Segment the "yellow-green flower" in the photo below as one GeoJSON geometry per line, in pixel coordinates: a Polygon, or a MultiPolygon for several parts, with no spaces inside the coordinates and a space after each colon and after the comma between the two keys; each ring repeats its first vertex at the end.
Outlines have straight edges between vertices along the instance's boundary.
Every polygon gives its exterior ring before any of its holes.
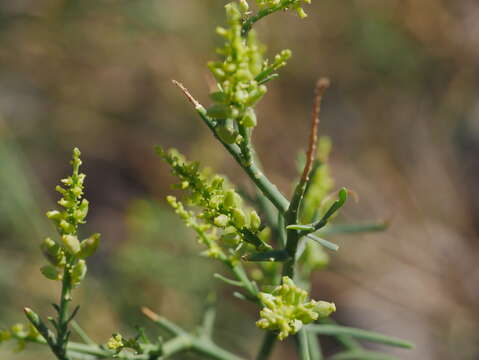
{"type": "Polygon", "coordinates": [[[290,335],[295,334],[300,330],[303,325],[311,323],[321,317],[326,317],[336,310],[335,304],[323,301],[308,300],[308,293],[304,290],[296,286],[293,281],[288,277],[283,277],[283,284],[275,288],[271,294],[260,292],[259,297],[264,306],[260,313],[261,318],[255,323],[260,328],[272,331],[278,331],[278,339],[282,340],[290,335]]]}

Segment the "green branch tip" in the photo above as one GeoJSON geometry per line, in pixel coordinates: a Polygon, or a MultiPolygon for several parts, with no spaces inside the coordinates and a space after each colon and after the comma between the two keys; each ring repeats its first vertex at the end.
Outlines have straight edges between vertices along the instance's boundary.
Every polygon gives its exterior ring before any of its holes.
{"type": "Polygon", "coordinates": [[[337,251],[339,250],[339,246],[338,245],[327,240],[321,238],[317,236],[311,234],[307,234],[306,237],[316,242],[332,251],[337,251]]]}

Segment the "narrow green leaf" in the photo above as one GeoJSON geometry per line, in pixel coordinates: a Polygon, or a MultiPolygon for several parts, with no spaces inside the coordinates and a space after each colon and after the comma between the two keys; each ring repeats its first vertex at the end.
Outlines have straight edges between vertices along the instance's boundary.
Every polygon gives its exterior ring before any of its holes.
{"type": "Polygon", "coordinates": [[[266,83],[270,81],[279,77],[279,74],[275,73],[273,73],[259,80],[258,84],[261,85],[266,83]]]}
{"type": "Polygon", "coordinates": [[[311,231],[315,230],[314,226],[312,226],[312,224],[307,225],[297,224],[291,224],[293,225],[289,225],[285,228],[288,230],[296,230],[307,231],[311,231]]]}
{"type": "Polygon", "coordinates": [[[323,360],[324,358],[322,351],[320,342],[316,334],[312,333],[308,331],[307,333],[308,335],[308,341],[309,349],[311,360],[323,360]]]}
{"type": "Polygon", "coordinates": [[[414,347],[414,345],[404,340],[388,336],[378,333],[356,328],[348,327],[337,325],[312,325],[308,327],[308,330],[317,334],[336,336],[341,335],[346,335],[376,343],[383,344],[396,347],[405,348],[409,349],[414,347]]]}
{"type": "Polygon", "coordinates": [[[376,223],[354,224],[338,224],[330,225],[322,230],[321,231],[321,235],[325,235],[348,234],[353,234],[371,232],[376,232],[383,231],[388,228],[390,222],[385,221],[376,223]]]}
{"type": "MultiPolygon", "coordinates": [[[[318,230],[322,228],[327,224],[329,219],[344,205],[347,200],[348,196],[348,191],[346,188],[342,188],[338,194],[338,199],[334,202],[321,219],[310,224],[303,225],[298,225],[303,227],[303,230],[299,229],[298,230],[302,231],[304,236],[305,233],[312,232],[318,230]]],[[[295,227],[299,226],[297,225],[290,225],[295,227]]]]}
{"type": "Polygon", "coordinates": [[[213,276],[213,277],[226,283],[230,285],[241,287],[243,287],[243,284],[239,281],[234,280],[227,278],[220,274],[216,273],[213,276]]]}
{"type": "Polygon", "coordinates": [[[328,359],[330,360],[397,360],[397,358],[389,355],[383,354],[376,352],[364,350],[354,350],[342,352],[333,356],[328,359]]]}
{"type": "Polygon", "coordinates": [[[317,242],[323,246],[331,250],[336,251],[340,248],[339,247],[338,245],[327,240],[323,239],[311,234],[306,235],[308,238],[313,240],[317,242]]]}
{"type": "Polygon", "coordinates": [[[343,188],[339,191],[338,196],[338,200],[336,200],[323,217],[319,222],[324,222],[324,226],[330,217],[336,212],[344,205],[347,200],[348,196],[348,190],[345,188],[343,188]]]}
{"type": "Polygon", "coordinates": [[[305,328],[304,328],[299,331],[298,336],[299,346],[300,360],[311,360],[309,348],[309,338],[307,332],[305,328]]]}

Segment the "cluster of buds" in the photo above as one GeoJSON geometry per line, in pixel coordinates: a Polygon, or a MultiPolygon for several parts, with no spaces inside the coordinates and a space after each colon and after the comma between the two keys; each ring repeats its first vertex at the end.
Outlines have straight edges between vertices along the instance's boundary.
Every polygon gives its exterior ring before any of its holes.
{"type": "Polygon", "coordinates": [[[139,336],[130,339],[124,338],[120,333],[116,333],[106,342],[106,348],[110,350],[115,352],[114,358],[121,357],[117,355],[124,349],[129,349],[138,354],[142,354],[143,350],[139,342],[138,343],[139,336]]]}
{"type": "Polygon", "coordinates": [[[253,210],[243,205],[243,201],[239,194],[227,184],[226,179],[218,175],[210,176],[200,170],[197,163],[186,161],[183,156],[173,149],[166,152],[159,147],[158,152],[172,168],[172,173],[180,179],[179,188],[186,191],[188,205],[194,206],[200,209],[199,213],[187,210],[175,197],[170,196],[166,199],[188,226],[193,227],[198,234],[201,242],[205,243],[212,252],[211,256],[218,254],[218,246],[214,244],[218,242],[229,248],[237,248],[243,245],[247,246],[251,245],[260,250],[266,250],[270,248],[261,235],[263,229],[259,215],[253,210]]]}
{"type": "Polygon", "coordinates": [[[264,306],[260,313],[261,318],[255,323],[260,328],[272,331],[278,331],[278,339],[282,340],[290,335],[295,334],[300,330],[303,325],[311,323],[321,317],[326,317],[336,310],[335,304],[323,301],[308,300],[308,293],[304,290],[296,286],[294,282],[288,277],[283,277],[282,284],[274,289],[272,293],[260,293],[259,298],[264,306]]]}
{"type": "Polygon", "coordinates": [[[117,333],[118,334],[115,334],[110,338],[106,344],[106,347],[110,350],[112,350],[117,351],[122,349],[125,345],[123,341],[123,338],[121,334],[117,333]]]}
{"type": "Polygon", "coordinates": [[[43,339],[35,327],[30,323],[26,325],[19,323],[12,326],[7,330],[0,330],[0,343],[13,339],[17,341],[18,345],[17,350],[22,350],[25,345],[26,341],[34,341],[32,342],[42,341],[43,339]]]}
{"type": "Polygon", "coordinates": [[[69,277],[72,286],[77,286],[83,279],[87,270],[86,264],[84,259],[92,255],[96,250],[99,244],[100,234],[94,234],[84,240],[80,241],[78,237],[78,226],[84,223],[88,212],[89,204],[87,199],[83,198],[85,174],[80,173],[79,169],[81,165],[80,152],[76,147],[73,151],[72,165],[73,171],[71,176],[61,180],[64,187],[57,185],[56,190],[63,196],[57,203],[65,209],[63,211],[53,210],[46,213],[47,217],[54,223],[59,235],[58,243],[50,238],[46,238],[41,245],[42,251],[49,264],[42,267],[41,271],[46,278],[53,280],[62,280],[66,270],[68,271],[69,277]]]}
{"type": "Polygon", "coordinates": [[[291,9],[297,12],[298,16],[301,18],[305,18],[307,15],[302,7],[302,3],[310,4],[312,0],[256,0],[256,2],[261,9],[277,8],[284,9],[291,9]]]}
{"type": "Polygon", "coordinates": [[[223,48],[218,49],[218,53],[224,58],[220,61],[212,61],[207,64],[217,82],[218,90],[210,95],[214,104],[207,109],[207,114],[217,122],[216,133],[226,144],[239,143],[242,139],[240,128],[247,129],[255,127],[257,123],[256,117],[253,107],[264,95],[267,89],[264,83],[269,80],[274,71],[285,65],[287,60],[292,55],[289,50],[283,51],[276,56],[272,64],[264,61],[263,56],[265,49],[258,41],[254,31],[250,31],[245,35],[242,30],[242,21],[244,12],[249,8],[247,2],[243,1],[239,3],[231,3],[226,5],[226,11],[228,23],[228,28],[218,27],[216,32],[226,40],[223,48]]]}

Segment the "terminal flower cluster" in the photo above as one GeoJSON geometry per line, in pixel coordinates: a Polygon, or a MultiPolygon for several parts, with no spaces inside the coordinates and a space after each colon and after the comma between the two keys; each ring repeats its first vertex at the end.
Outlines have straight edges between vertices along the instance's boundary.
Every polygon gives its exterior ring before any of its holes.
{"type": "Polygon", "coordinates": [[[282,284],[274,289],[272,293],[268,293],[260,292],[259,297],[264,306],[260,313],[261,319],[256,322],[257,326],[263,329],[278,331],[278,339],[282,340],[291,335],[295,334],[301,329],[303,325],[311,323],[321,317],[326,317],[336,310],[335,304],[323,301],[308,300],[308,292],[298,287],[289,277],[285,276],[282,284]]]}
{"type": "Polygon", "coordinates": [[[257,121],[253,106],[263,97],[267,90],[265,83],[272,78],[276,76],[275,71],[286,64],[286,62],[291,56],[291,50],[284,50],[277,55],[271,63],[263,59],[265,47],[258,42],[255,31],[250,31],[245,36],[242,26],[243,12],[248,6],[240,6],[236,3],[230,3],[226,5],[226,9],[228,28],[218,27],[216,32],[225,39],[225,45],[216,51],[222,56],[222,60],[209,62],[208,66],[217,82],[218,90],[210,95],[214,104],[207,109],[207,115],[217,121],[216,133],[224,142],[229,144],[241,142],[247,134],[245,129],[256,127],[257,121]]]}
{"type": "Polygon", "coordinates": [[[47,217],[52,220],[59,234],[59,240],[55,241],[50,238],[46,238],[41,245],[42,251],[49,264],[42,267],[41,270],[44,276],[52,280],[62,280],[67,272],[72,286],[77,286],[83,279],[87,271],[87,267],[84,259],[92,255],[96,250],[99,244],[100,234],[94,234],[81,242],[78,237],[78,229],[79,225],[84,223],[88,212],[89,204],[88,200],[83,197],[84,193],[84,186],[85,174],[78,172],[82,163],[80,157],[81,153],[76,147],[73,152],[73,158],[71,163],[73,168],[73,172],[71,176],[61,180],[64,187],[59,185],[55,189],[63,196],[57,203],[65,209],[61,211],[53,210],[46,213],[47,217]]]}

